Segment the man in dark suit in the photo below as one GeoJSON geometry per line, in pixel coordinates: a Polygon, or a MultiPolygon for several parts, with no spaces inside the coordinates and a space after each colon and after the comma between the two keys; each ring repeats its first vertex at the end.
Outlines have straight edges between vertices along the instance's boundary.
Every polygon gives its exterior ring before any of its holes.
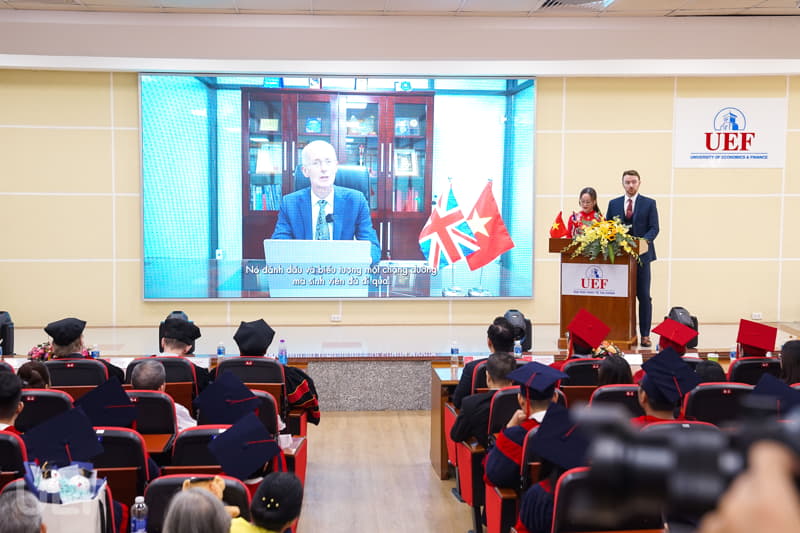
{"type": "Polygon", "coordinates": [[[461,403],[461,409],[451,430],[451,438],[456,442],[465,441],[475,438],[481,446],[488,449],[488,428],[491,402],[494,395],[498,390],[513,384],[506,376],[517,368],[516,359],[511,353],[500,352],[491,354],[486,363],[488,392],[478,393],[466,396],[461,403]]]}
{"type": "Polygon", "coordinates": [[[651,276],[651,270],[650,263],[656,259],[656,254],[653,242],[659,232],[659,225],[658,214],[655,200],[641,195],[637,192],[642,181],[637,170],[626,170],[622,176],[622,183],[625,190],[625,195],[612,199],[605,214],[608,220],[617,217],[626,225],[630,225],[632,235],[645,240],[649,246],[648,251],[640,256],[640,263],[637,268],[637,291],[639,323],[639,328],[641,337],[640,346],[645,347],[651,347],[650,333],[652,314],[652,303],[650,294],[651,276]]]}
{"type": "Polygon", "coordinates": [[[310,181],[310,186],[283,197],[275,229],[271,238],[276,239],[335,240],[368,240],[371,244],[371,255],[373,264],[380,260],[380,246],[372,223],[369,206],[363,194],[359,191],[334,185],[338,164],[336,152],[332,145],[325,141],[319,140],[310,143],[302,149],[302,172],[310,181]]]}

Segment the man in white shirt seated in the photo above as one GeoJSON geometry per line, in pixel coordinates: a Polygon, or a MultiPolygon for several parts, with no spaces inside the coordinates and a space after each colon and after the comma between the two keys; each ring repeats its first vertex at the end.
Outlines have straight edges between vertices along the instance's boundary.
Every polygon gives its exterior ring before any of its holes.
{"type": "MultiPolygon", "coordinates": [[[[166,386],[166,374],[164,366],[161,362],[154,360],[144,360],[136,365],[131,376],[131,383],[134,390],[149,390],[165,392],[166,386]]],[[[174,403],[178,431],[182,431],[187,428],[196,426],[197,422],[191,415],[186,407],[178,403],[174,403]]]]}

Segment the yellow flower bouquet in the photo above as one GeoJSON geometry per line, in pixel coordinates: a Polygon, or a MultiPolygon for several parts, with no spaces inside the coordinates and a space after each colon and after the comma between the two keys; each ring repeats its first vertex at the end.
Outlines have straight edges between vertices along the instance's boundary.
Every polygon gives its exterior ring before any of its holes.
{"type": "Polygon", "coordinates": [[[637,251],[638,245],[636,238],[629,234],[630,226],[624,225],[617,216],[610,220],[596,220],[584,228],[582,233],[576,236],[566,250],[572,250],[572,258],[581,255],[593,260],[600,256],[612,263],[616,262],[614,257],[622,255],[623,251],[639,260],[637,251]]]}

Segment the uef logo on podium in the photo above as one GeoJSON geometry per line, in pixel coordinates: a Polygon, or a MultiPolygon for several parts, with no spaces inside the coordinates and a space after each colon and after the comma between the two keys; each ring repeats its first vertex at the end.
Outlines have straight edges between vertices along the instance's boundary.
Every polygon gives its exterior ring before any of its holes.
{"type": "Polygon", "coordinates": [[[628,276],[627,265],[621,264],[612,265],[608,264],[598,265],[587,265],[583,263],[561,263],[561,295],[628,297],[628,276]]]}

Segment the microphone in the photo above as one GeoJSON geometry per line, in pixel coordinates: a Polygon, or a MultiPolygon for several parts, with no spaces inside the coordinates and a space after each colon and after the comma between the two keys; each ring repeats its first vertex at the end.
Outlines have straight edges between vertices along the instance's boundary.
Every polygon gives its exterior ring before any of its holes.
{"type": "Polygon", "coordinates": [[[330,213],[326,215],[325,220],[326,223],[332,223],[334,222],[334,218],[332,213],[330,213]]]}

